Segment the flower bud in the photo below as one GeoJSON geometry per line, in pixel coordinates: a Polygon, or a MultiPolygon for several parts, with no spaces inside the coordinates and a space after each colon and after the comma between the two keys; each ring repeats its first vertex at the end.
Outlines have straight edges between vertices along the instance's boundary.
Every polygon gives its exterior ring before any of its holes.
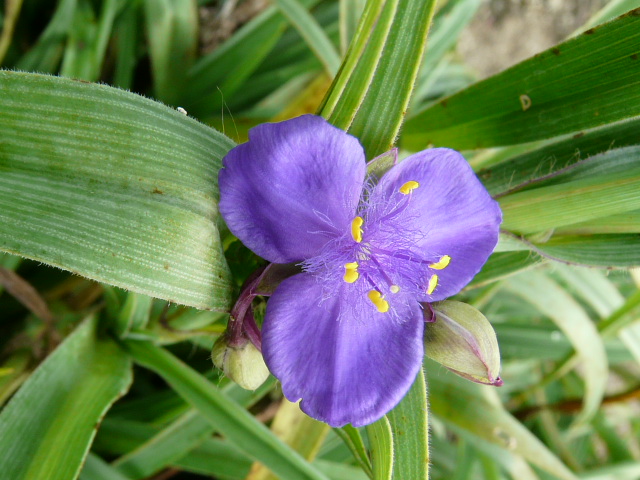
{"type": "Polygon", "coordinates": [[[227,338],[224,334],[215,342],[212,352],[212,359],[215,366],[219,368],[233,381],[243,388],[249,390],[255,390],[267,379],[269,372],[263,359],[261,352],[249,341],[239,346],[230,346],[227,338]]]}
{"type": "Polygon", "coordinates": [[[425,348],[427,356],[441,364],[458,375],[478,383],[499,386],[503,383],[499,376],[500,364],[500,357],[498,343],[492,326],[483,314],[470,305],[456,301],[443,301],[430,304],[437,321],[426,325],[425,342],[425,348]]]}

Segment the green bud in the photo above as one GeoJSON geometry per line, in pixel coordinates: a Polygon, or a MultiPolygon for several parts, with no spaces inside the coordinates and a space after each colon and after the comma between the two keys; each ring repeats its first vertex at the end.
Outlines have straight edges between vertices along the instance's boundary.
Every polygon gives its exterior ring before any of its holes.
{"type": "Polygon", "coordinates": [[[474,382],[498,386],[503,384],[499,377],[500,363],[500,353],[495,333],[490,323],[483,314],[470,305],[456,301],[443,301],[431,304],[436,317],[436,322],[425,324],[425,348],[427,356],[446,367],[455,373],[474,382]]]}
{"type": "Polygon", "coordinates": [[[249,390],[255,390],[267,379],[269,372],[263,359],[261,352],[249,341],[240,346],[230,346],[227,338],[224,334],[215,342],[212,352],[212,359],[215,366],[219,368],[233,381],[243,388],[249,390]]]}

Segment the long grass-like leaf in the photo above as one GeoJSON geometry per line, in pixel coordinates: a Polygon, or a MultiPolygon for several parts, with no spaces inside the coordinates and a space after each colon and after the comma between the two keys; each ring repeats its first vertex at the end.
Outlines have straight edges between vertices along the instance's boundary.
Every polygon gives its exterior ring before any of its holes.
{"type": "Polygon", "coordinates": [[[87,454],[98,424],[111,404],[127,390],[131,381],[131,363],[128,355],[111,340],[100,335],[96,319],[88,319],[53,352],[15,395],[0,414],[0,461],[2,477],[13,480],[45,479],[50,480],[68,480],[76,477],[87,454]]]}
{"type": "Polygon", "coordinates": [[[217,132],[162,105],[118,89],[35,74],[0,72],[0,139],[0,249],[60,267],[94,279],[149,295],[205,309],[228,309],[232,285],[228,268],[222,254],[217,227],[217,174],[222,158],[234,143],[217,132]]]}

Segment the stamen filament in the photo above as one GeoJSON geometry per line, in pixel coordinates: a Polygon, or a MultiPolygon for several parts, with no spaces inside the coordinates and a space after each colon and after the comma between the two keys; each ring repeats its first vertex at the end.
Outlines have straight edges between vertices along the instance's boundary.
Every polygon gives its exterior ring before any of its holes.
{"type": "Polygon", "coordinates": [[[388,302],[384,299],[379,291],[375,290],[368,291],[368,297],[380,313],[384,313],[388,312],[389,308],[388,302]]]}
{"type": "Polygon", "coordinates": [[[429,265],[429,268],[439,270],[446,268],[449,264],[451,260],[451,258],[449,255],[445,255],[440,258],[438,262],[429,265]]]}

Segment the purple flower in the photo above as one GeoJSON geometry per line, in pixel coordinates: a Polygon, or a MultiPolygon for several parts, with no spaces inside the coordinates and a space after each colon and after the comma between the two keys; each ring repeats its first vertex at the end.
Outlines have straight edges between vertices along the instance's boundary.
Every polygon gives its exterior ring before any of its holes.
{"type": "Polygon", "coordinates": [[[231,231],[252,251],[273,263],[300,263],[304,271],[281,282],[268,302],[262,333],[262,348],[267,367],[281,381],[284,394],[291,402],[302,398],[301,407],[306,413],[335,427],[351,423],[358,427],[377,420],[396,405],[407,392],[422,364],[424,319],[421,302],[436,302],[459,292],[481,268],[497,243],[501,212],[459,152],[447,149],[431,149],[412,155],[388,171],[375,186],[366,177],[365,153],[358,140],[316,116],[306,115],[280,123],[261,125],[250,130],[249,141],[229,151],[219,176],[221,212],[231,231]]]}

